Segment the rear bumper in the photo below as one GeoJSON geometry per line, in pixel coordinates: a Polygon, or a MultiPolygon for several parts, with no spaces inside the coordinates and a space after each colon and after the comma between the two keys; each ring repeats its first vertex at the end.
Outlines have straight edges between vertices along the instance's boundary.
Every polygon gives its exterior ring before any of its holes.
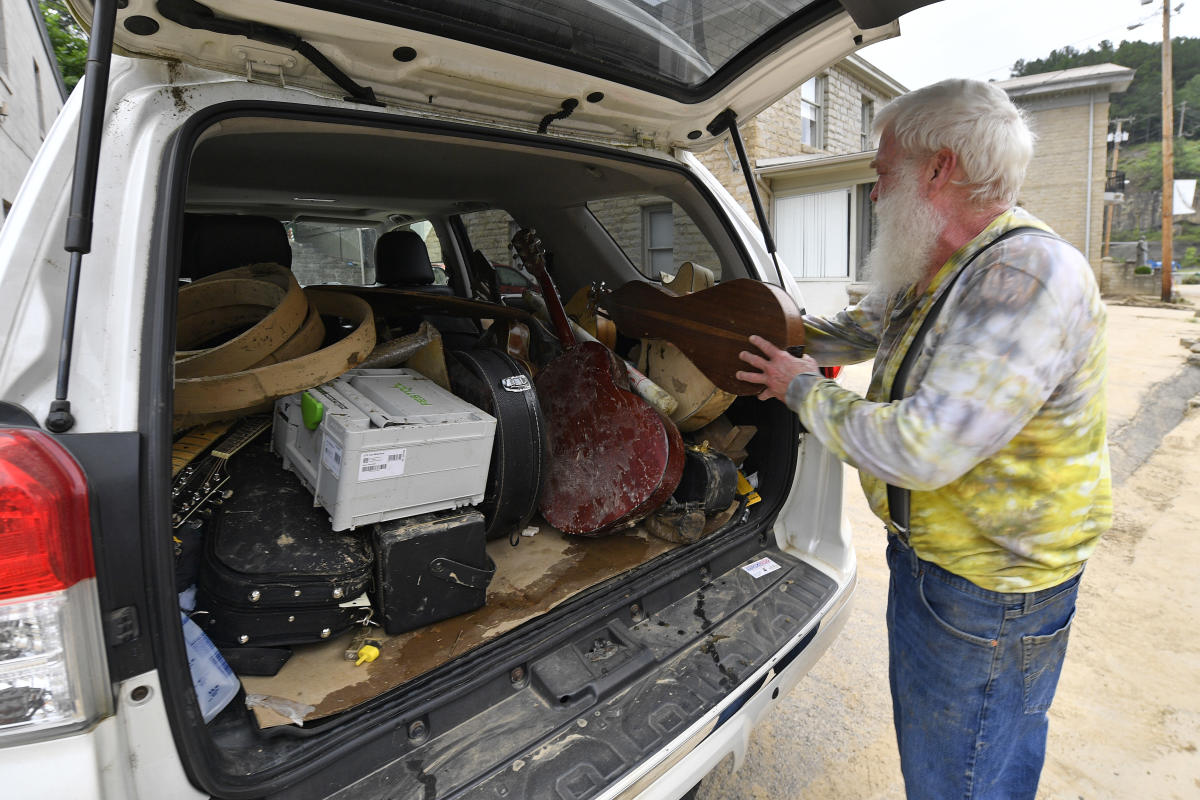
{"type": "Polygon", "coordinates": [[[735,768],[740,767],[748,747],[751,732],[772,705],[793,689],[829,648],[844,627],[852,609],[857,577],[855,573],[831,600],[813,629],[798,635],[763,668],[746,682],[739,692],[732,695],[663,751],[656,763],[647,763],[639,776],[631,776],[601,796],[606,800],[676,800],[698,783],[729,755],[733,755],[735,768]]]}

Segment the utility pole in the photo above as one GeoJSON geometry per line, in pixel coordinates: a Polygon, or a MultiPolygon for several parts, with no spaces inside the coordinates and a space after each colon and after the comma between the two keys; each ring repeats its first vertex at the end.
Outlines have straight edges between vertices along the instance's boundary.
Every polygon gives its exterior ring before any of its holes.
{"type": "Polygon", "coordinates": [[[1170,0],[1163,0],[1162,86],[1162,148],[1163,168],[1162,237],[1161,300],[1166,303],[1171,299],[1172,277],[1173,197],[1174,192],[1173,165],[1173,95],[1172,54],[1169,23],[1171,11],[1170,0]]]}
{"type": "MultiPolygon", "coordinates": [[[[1118,164],[1120,145],[1123,138],[1123,123],[1132,122],[1134,118],[1130,118],[1121,118],[1114,120],[1117,126],[1114,138],[1114,146],[1111,170],[1115,173],[1118,164]]],[[[1110,204],[1107,209],[1107,219],[1102,257],[1109,258],[1110,248],[1114,210],[1114,205],[1110,204]]]]}

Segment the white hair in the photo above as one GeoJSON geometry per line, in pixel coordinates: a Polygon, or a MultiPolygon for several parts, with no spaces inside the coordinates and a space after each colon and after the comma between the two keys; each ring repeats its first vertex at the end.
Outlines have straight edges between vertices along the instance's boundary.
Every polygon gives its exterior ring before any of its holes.
{"type": "Polygon", "coordinates": [[[1033,148],[1035,138],[1022,111],[1014,105],[1003,90],[990,83],[966,79],[948,79],[905,94],[889,103],[877,115],[873,125],[876,135],[891,134],[903,153],[909,157],[924,158],[946,149],[955,153],[966,176],[964,183],[971,188],[975,202],[1015,204],[1033,148]]]}

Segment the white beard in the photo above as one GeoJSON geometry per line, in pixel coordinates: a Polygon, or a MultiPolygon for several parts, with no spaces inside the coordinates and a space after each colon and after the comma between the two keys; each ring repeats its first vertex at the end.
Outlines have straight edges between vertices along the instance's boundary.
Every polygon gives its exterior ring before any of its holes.
{"type": "Polygon", "coordinates": [[[889,292],[897,291],[919,283],[930,267],[930,261],[939,237],[946,225],[946,218],[921,196],[918,190],[918,168],[904,164],[899,167],[889,191],[874,204],[877,223],[876,236],[867,258],[869,273],[875,282],[889,292]]]}

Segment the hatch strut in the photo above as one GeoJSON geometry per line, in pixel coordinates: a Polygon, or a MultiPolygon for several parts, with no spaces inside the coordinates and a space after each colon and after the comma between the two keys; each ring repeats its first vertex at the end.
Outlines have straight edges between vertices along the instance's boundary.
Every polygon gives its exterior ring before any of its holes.
{"type": "Polygon", "coordinates": [[[90,252],[99,155],[106,104],[109,72],[118,0],[95,0],[84,79],[84,86],[73,173],[73,181],[64,244],[64,249],[71,254],[58,367],[55,399],[51,402],[45,425],[50,432],[61,433],[71,430],[75,422],[67,399],[75,320],[83,255],[90,252]]]}
{"type": "Polygon", "coordinates": [[[726,131],[730,133],[760,226],[765,246],[773,261],[779,280],[781,289],[785,286],[781,269],[776,252],[776,247],[761,200],[756,183],[753,178],[744,144],[736,125],[736,113],[728,108],[708,123],[707,130],[711,135],[717,136],[726,131]]]}
{"type": "Polygon", "coordinates": [[[378,101],[371,87],[359,85],[344,72],[309,43],[293,33],[276,27],[249,21],[217,17],[210,8],[194,0],[158,0],[155,7],[163,17],[187,28],[231,35],[240,35],[249,39],[294,50],[306,58],[326,76],[351,96],[345,99],[381,107],[385,104],[378,101]]]}

